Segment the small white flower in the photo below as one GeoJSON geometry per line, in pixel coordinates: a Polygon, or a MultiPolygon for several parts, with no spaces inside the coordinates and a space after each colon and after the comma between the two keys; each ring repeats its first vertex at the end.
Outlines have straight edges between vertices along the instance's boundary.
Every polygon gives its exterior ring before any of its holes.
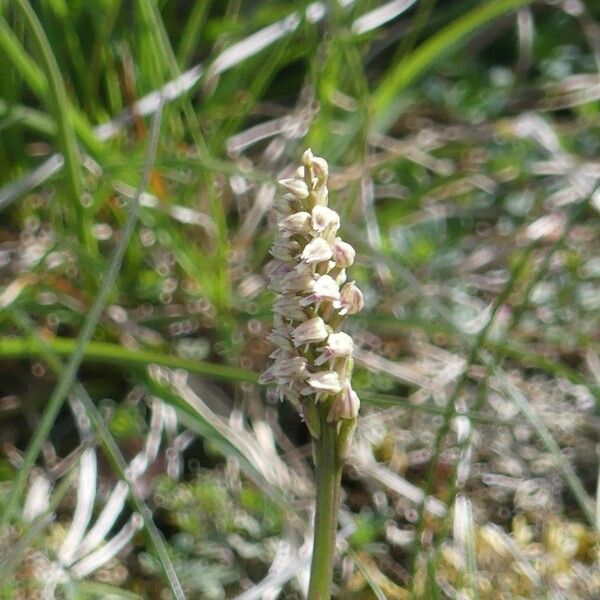
{"type": "Polygon", "coordinates": [[[350,314],[354,314],[360,311],[364,306],[364,301],[362,293],[358,287],[352,281],[343,286],[340,292],[340,299],[341,309],[339,312],[340,315],[350,314]]]}
{"type": "Polygon", "coordinates": [[[321,262],[329,260],[333,255],[331,246],[325,239],[318,237],[307,244],[302,253],[301,257],[305,262],[309,264],[321,262]]]}
{"type": "MultiPolygon", "coordinates": [[[[328,416],[328,422],[335,422],[341,419],[355,419],[358,415],[360,404],[360,399],[354,390],[353,390],[349,381],[344,381],[341,393],[334,398],[328,416]]],[[[310,378],[308,380],[310,383],[310,378]]]]}
{"type": "Polygon", "coordinates": [[[312,210],[312,228],[318,233],[331,232],[335,233],[339,229],[340,223],[340,217],[335,211],[325,206],[317,205],[312,210]]]}
{"type": "Polygon", "coordinates": [[[321,394],[338,394],[342,389],[342,385],[340,381],[338,373],[334,371],[320,371],[309,375],[307,381],[308,386],[302,390],[302,395],[310,395],[314,393],[321,394]]]}
{"type": "Polygon", "coordinates": [[[350,266],[354,263],[355,255],[355,250],[351,245],[341,240],[338,236],[331,247],[332,251],[333,259],[338,267],[343,269],[350,266]]]}
{"type": "Polygon", "coordinates": [[[280,385],[293,380],[300,380],[304,378],[307,372],[306,368],[307,364],[305,359],[299,356],[296,356],[292,358],[280,359],[275,362],[271,368],[274,375],[280,385]]]}
{"type": "Polygon", "coordinates": [[[284,263],[277,260],[270,261],[265,267],[264,271],[269,283],[268,288],[277,293],[282,293],[283,289],[282,286],[286,276],[294,271],[294,266],[290,263],[284,263]]]}
{"type": "Polygon", "coordinates": [[[300,211],[301,212],[294,213],[283,219],[278,222],[278,227],[282,236],[287,237],[297,234],[308,233],[311,229],[311,216],[308,212],[300,211]]]}
{"type": "Polygon", "coordinates": [[[282,292],[286,293],[289,292],[312,292],[315,285],[315,277],[311,270],[305,265],[301,264],[291,271],[285,274],[280,284],[282,292]]]}
{"type": "Polygon", "coordinates": [[[288,319],[302,321],[306,319],[306,314],[300,304],[301,298],[293,296],[282,296],[277,298],[273,306],[273,311],[283,317],[288,319]]]}
{"type": "Polygon", "coordinates": [[[283,327],[274,328],[266,337],[266,339],[278,348],[284,351],[291,351],[293,348],[289,338],[290,333],[287,327],[283,326],[283,327]]]}
{"type": "Polygon", "coordinates": [[[320,355],[314,362],[317,367],[327,362],[339,357],[348,357],[352,355],[353,349],[354,347],[352,338],[347,334],[343,332],[339,332],[335,333],[331,333],[327,339],[327,342],[320,355]]]}
{"type": "Polygon", "coordinates": [[[300,303],[303,306],[307,306],[311,304],[327,300],[337,302],[340,298],[340,292],[339,287],[335,280],[330,275],[321,275],[314,284],[313,291],[301,300],[300,303]]]}
{"type": "Polygon", "coordinates": [[[309,191],[306,182],[301,179],[295,178],[290,179],[283,179],[279,181],[279,184],[286,188],[289,192],[299,199],[304,199],[308,197],[309,191]]]}
{"type": "Polygon", "coordinates": [[[259,375],[258,383],[264,385],[275,382],[275,376],[273,372],[272,365],[271,367],[262,372],[260,376],[259,375]]]}
{"type": "Polygon", "coordinates": [[[325,323],[321,317],[314,317],[297,326],[292,333],[292,340],[295,346],[298,347],[305,344],[320,342],[326,339],[329,334],[325,323]]]}

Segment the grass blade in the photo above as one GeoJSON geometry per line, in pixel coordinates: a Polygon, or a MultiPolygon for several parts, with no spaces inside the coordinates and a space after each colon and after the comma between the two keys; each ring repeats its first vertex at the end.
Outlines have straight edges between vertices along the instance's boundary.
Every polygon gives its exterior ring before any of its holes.
{"type": "Polygon", "coordinates": [[[532,2],[534,0],[493,0],[475,8],[465,15],[459,18],[431,37],[395,67],[391,71],[379,85],[373,96],[373,105],[374,127],[377,131],[386,131],[398,116],[399,98],[404,90],[436,61],[464,41],[478,29],[495,18],[503,14],[532,2]]]}
{"type": "MultiPolygon", "coordinates": [[[[79,382],[73,381],[73,392],[84,406],[91,423],[99,436],[104,450],[115,473],[119,479],[128,483],[129,495],[132,506],[141,516],[149,540],[149,544],[156,554],[166,580],[171,588],[175,598],[184,599],[183,591],[161,534],[154,522],[151,510],[137,492],[134,486],[129,485],[129,481],[126,475],[127,464],[119,448],[110,431],[84,387],[79,382]]],[[[63,376],[65,368],[57,354],[48,343],[43,340],[40,344],[40,355],[58,376],[63,376]]],[[[33,337],[35,333],[34,327],[28,318],[15,311],[12,311],[13,319],[20,328],[29,335],[33,337]]],[[[0,562],[0,569],[4,568],[4,563],[0,562]]]]}
{"type": "Polygon", "coordinates": [[[64,157],[71,198],[75,212],[80,239],[92,254],[96,254],[96,244],[91,232],[91,228],[86,226],[83,206],[81,201],[84,190],[80,159],[68,109],[68,98],[57,61],[41,24],[28,0],[15,0],[14,6],[18,8],[26,23],[36,46],[47,73],[49,102],[57,123],[59,141],[64,157]]]}
{"type": "Polygon", "coordinates": [[[50,432],[66,396],[69,392],[84,356],[85,349],[93,334],[109,296],[120,268],[129,240],[133,232],[139,212],[139,196],[146,189],[157,149],[159,137],[161,110],[155,116],[151,138],[148,147],[146,162],[136,197],[132,202],[122,236],[114,252],[94,302],[86,319],[74,350],[48,402],[39,426],[35,431],[23,459],[23,464],[16,479],[8,502],[0,520],[0,530],[7,525],[18,505],[25,488],[30,469],[35,463],[43,445],[50,432]]]}
{"type": "MultiPolygon", "coordinates": [[[[239,368],[179,357],[158,352],[129,349],[113,343],[91,341],[87,344],[84,350],[82,360],[92,362],[122,366],[144,372],[149,364],[154,364],[175,369],[183,369],[191,373],[225,381],[257,383],[258,373],[239,368]]],[[[19,358],[31,358],[43,356],[43,346],[39,339],[33,337],[29,338],[13,336],[0,337],[0,360],[19,358]]],[[[77,340],[70,338],[55,338],[44,341],[57,355],[71,357],[77,348],[77,340]]]]}

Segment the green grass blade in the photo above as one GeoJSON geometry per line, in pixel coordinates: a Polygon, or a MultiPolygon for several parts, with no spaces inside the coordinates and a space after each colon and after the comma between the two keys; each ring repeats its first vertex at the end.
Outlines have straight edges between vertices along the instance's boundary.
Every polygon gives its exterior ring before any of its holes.
{"type": "Polygon", "coordinates": [[[205,0],[202,2],[198,2],[194,4],[184,29],[182,33],[177,51],[177,58],[180,65],[183,66],[188,65],[198,44],[198,38],[200,37],[202,27],[206,19],[212,3],[211,0],[205,0]]]}
{"type": "Polygon", "coordinates": [[[373,106],[374,128],[380,131],[386,131],[398,116],[399,102],[402,92],[431,66],[436,61],[465,41],[477,30],[495,18],[510,11],[532,2],[534,0],[493,0],[484,3],[453,22],[424,42],[404,60],[390,70],[389,74],[385,77],[373,94],[373,106]]]}
{"type": "Polygon", "coordinates": [[[159,135],[161,110],[155,116],[152,134],[148,147],[145,167],[135,198],[132,202],[122,236],[114,252],[96,297],[83,326],[73,353],[70,358],[49,399],[41,421],[35,431],[23,458],[23,464],[15,481],[11,494],[0,521],[0,529],[6,526],[17,507],[24,491],[30,470],[35,463],[43,445],[51,430],[66,396],[69,392],[84,356],[85,350],[95,330],[117,277],[129,240],[133,232],[139,213],[139,196],[146,189],[156,154],[159,135]]]}
{"type": "MultiPolygon", "coordinates": [[[[91,341],[87,344],[83,354],[82,361],[109,364],[133,369],[141,372],[145,371],[148,365],[153,364],[175,369],[183,369],[192,373],[223,381],[256,383],[258,379],[258,373],[239,368],[179,357],[158,352],[129,349],[113,343],[91,341]]],[[[41,357],[43,353],[42,345],[39,339],[14,336],[0,337],[0,360],[41,357]]],[[[77,348],[77,340],[72,338],[54,338],[46,342],[57,355],[71,357],[77,348]]]]}
{"type": "Polygon", "coordinates": [[[68,109],[68,97],[56,58],[40,22],[28,0],[15,0],[14,6],[19,10],[23,17],[38,51],[48,77],[48,89],[50,105],[57,122],[59,141],[65,160],[65,164],[71,199],[76,216],[77,222],[76,226],[80,239],[92,254],[96,254],[96,243],[91,233],[91,228],[87,226],[86,219],[84,214],[85,210],[81,202],[84,190],[81,162],[73,129],[68,109]]]}
{"type": "MultiPolygon", "coordinates": [[[[135,487],[129,485],[129,498],[133,508],[141,515],[148,538],[150,546],[153,550],[163,571],[165,578],[177,600],[185,599],[182,588],[167,550],[166,545],[161,533],[154,522],[152,513],[149,507],[136,491],[135,487]]],[[[119,479],[129,482],[126,474],[127,464],[108,427],[84,387],[79,382],[73,381],[73,392],[82,403],[93,427],[99,437],[112,469],[119,479]]],[[[48,343],[42,341],[40,345],[42,357],[57,375],[64,376],[65,368],[57,354],[48,343]]],[[[11,311],[16,325],[31,337],[35,336],[34,326],[28,318],[15,311],[11,311]]],[[[5,565],[1,562],[0,567],[5,565]]]]}
{"type": "MultiPolygon", "coordinates": [[[[45,73],[29,55],[4,18],[0,15],[0,50],[4,51],[4,54],[32,91],[43,101],[48,93],[48,83],[45,73]]],[[[68,106],[70,118],[73,126],[79,138],[88,150],[95,156],[103,156],[104,146],[96,137],[86,116],[69,102],[68,106]]]]}

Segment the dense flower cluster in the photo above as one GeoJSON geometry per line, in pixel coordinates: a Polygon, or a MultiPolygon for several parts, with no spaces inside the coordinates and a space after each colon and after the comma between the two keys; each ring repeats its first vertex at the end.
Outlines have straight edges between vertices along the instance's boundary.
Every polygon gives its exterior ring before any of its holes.
{"type": "Polygon", "coordinates": [[[328,420],[335,423],[342,419],[355,419],[361,402],[351,386],[353,339],[340,330],[346,316],[360,311],[363,306],[363,296],[355,283],[347,281],[346,268],[353,264],[355,256],[354,248],[336,235],[340,226],[340,216],[328,206],[328,165],[324,159],[313,155],[310,149],[303,154],[302,163],[294,178],[279,181],[288,192],[274,205],[279,215],[277,238],[271,250],[272,259],[267,268],[271,289],[278,294],[274,304],[274,327],[268,338],[277,348],[271,355],[274,363],[262,374],[261,383],[275,383],[281,398],[286,397],[296,405],[301,405],[306,415],[308,403],[326,402],[330,404],[328,420]]]}

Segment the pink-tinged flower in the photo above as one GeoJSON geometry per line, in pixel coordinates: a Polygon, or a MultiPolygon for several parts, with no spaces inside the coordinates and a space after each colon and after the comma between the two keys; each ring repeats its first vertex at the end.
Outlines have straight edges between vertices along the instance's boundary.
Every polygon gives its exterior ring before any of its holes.
{"type": "Polygon", "coordinates": [[[320,371],[309,375],[306,382],[308,385],[302,391],[302,395],[320,394],[325,395],[336,394],[342,390],[342,385],[338,373],[334,371],[320,371]]]}
{"type": "Polygon", "coordinates": [[[338,267],[342,269],[350,266],[354,263],[355,255],[355,250],[351,245],[341,240],[338,236],[331,247],[332,251],[333,259],[338,267]]]}
{"type": "Polygon", "coordinates": [[[258,383],[264,385],[272,383],[276,382],[275,381],[275,375],[274,375],[272,367],[271,367],[262,372],[260,376],[259,375],[258,383]]]}
{"type": "Polygon", "coordinates": [[[315,285],[315,277],[311,269],[304,264],[301,264],[291,271],[285,274],[282,281],[280,283],[280,289],[282,293],[295,292],[312,292],[315,285]]]}
{"type": "Polygon", "coordinates": [[[270,249],[270,254],[277,260],[288,263],[294,262],[296,257],[299,253],[300,249],[298,242],[289,239],[284,241],[279,239],[270,249]]]}
{"type": "Polygon", "coordinates": [[[295,346],[298,347],[307,344],[320,342],[326,339],[329,334],[325,323],[321,317],[314,317],[297,326],[292,332],[292,340],[295,346]]]}
{"type": "Polygon", "coordinates": [[[305,297],[300,302],[301,306],[305,306],[327,300],[337,302],[340,297],[340,292],[339,287],[335,280],[330,275],[321,275],[314,284],[312,292],[305,297]]]}
{"type": "Polygon", "coordinates": [[[301,298],[293,296],[281,296],[274,301],[273,310],[276,314],[279,314],[283,317],[292,320],[297,320],[301,321],[305,320],[307,316],[300,304],[301,298]]]}
{"type": "Polygon", "coordinates": [[[317,263],[329,260],[333,255],[331,246],[324,238],[317,237],[307,244],[302,252],[301,257],[307,264],[317,263]]]}
{"type": "Polygon", "coordinates": [[[307,233],[311,230],[311,216],[308,212],[300,211],[301,212],[294,213],[280,220],[277,225],[282,236],[287,237],[298,234],[307,233]]]}
{"type": "Polygon", "coordinates": [[[340,217],[335,211],[325,206],[317,205],[312,210],[312,228],[318,233],[331,232],[335,233],[339,229],[340,223],[340,217]]]}
{"type": "Polygon", "coordinates": [[[268,288],[277,293],[282,293],[283,291],[282,286],[286,276],[294,271],[294,266],[290,263],[286,263],[276,260],[272,260],[265,266],[264,271],[268,281],[269,281],[268,288]]]}
{"type": "Polygon", "coordinates": [[[271,369],[276,379],[278,384],[283,385],[290,382],[304,379],[307,374],[307,364],[305,358],[298,356],[291,358],[283,358],[279,359],[272,365],[271,369]]]}
{"type": "Polygon", "coordinates": [[[364,301],[362,293],[358,287],[352,281],[343,286],[340,292],[340,301],[341,309],[339,312],[340,315],[350,314],[354,314],[360,311],[364,306],[364,301]]]}
{"type": "Polygon", "coordinates": [[[306,182],[301,179],[295,178],[290,179],[283,179],[279,181],[279,184],[286,188],[289,192],[299,199],[304,199],[308,197],[309,191],[306,182]]]}
{"type": "Polygon", "coordinates": [[[293,347],[290,340],[290,334],[291,332],[287,326],[274,328],[265,338],[279,349],[286,351],[292,351],[293,347]]]}
{"type": "MultiPolygon", "coordinates": [[[[336,422],[340,419],[355,419],[358,415],[360,404],[359,398],[355,391],[353,390],[349,381],[344,381],[341,393],[334,398],[327,418],[329,422],[336,422]]],[[[310,382],[310,377],[308,381],[310,382]]]]}
{"type": "Polygon", "coordinates": [[[354,347],[352,338],[347,334],[343,332],[338,332],[336,333],[332,333],[328,336],[326,344],[322,350],[320,355],[314,362],[316,367],[340,357],[348,357],[352,355],[353,349],[354,347]]]}

